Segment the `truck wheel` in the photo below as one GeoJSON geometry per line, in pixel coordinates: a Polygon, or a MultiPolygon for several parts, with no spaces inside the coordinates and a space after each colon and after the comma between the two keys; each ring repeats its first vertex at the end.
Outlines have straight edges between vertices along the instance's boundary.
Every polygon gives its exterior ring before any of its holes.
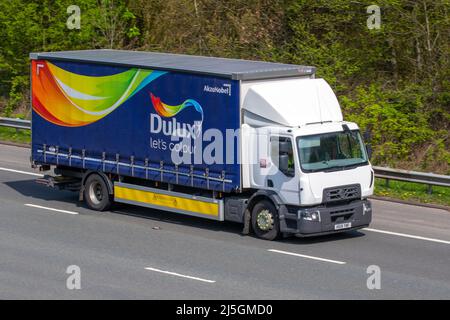
{"type": "Polygon", "coordinates": [[[266,200],[262,200],[255,205],[252,211],[252,226],[256,236],[262,239],[269,240],[273,240],[277,238],[280,234],[279,227],[279,222],[278,213],[274,205],[270,201],[266,200]]]}
{"type": "Polygon", "coordinates": [[[103,178],[96,174],[91,174],[87,179],[85,183],[84,190],[84,198],[89,208],[98,211],[104,211],[109,209],[112,203],[112,200],[109,194],[107,186],[103,178]]]}

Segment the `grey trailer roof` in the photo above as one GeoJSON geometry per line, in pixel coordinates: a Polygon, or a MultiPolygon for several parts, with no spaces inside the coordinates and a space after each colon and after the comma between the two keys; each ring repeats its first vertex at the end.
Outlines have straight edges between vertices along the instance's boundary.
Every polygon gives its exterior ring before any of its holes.
{"type": "Polygon", "coordinates": [[[31,53],[29,58],[57,61],[81,62],[155,69],[167,71],[184,72],[208,75],[236,80],[252,80],[312,75],[316,72],[314,67],[297,65],[256,61],[187,55],[150,52],[132,51],[102,49],[98,50],[90,50],[68,51],[53,52],[31,53]]]}

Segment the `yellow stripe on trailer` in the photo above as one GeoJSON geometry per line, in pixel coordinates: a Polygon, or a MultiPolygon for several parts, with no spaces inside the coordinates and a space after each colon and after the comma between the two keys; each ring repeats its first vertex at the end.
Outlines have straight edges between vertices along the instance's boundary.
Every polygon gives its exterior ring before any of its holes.
{"type": "Polygon", "coordinates": [[[174,192],[149,188],[132,186],[121,183],[114,186],[114,195],[115,201],[139,205],[146,205],[160,209],[178,212],[187,214],[202,215],[214,219],[220,219],[220,200],[212,200],[207,201],[198,199],[194,196],[181,196],[174,192]]]}

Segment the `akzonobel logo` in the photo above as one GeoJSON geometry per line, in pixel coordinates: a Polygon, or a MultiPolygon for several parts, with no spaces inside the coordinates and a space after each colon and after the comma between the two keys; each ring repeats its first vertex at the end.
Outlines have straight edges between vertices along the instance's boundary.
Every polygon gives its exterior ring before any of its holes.
{"type": "Polygon", "coordinates": [[[216,86],[212,87],[208,85],[205,85],[204,88],[204,92],[216,93],[221,94],[226,94],[230,96],[231,96],[231,84],[224,84],[220,87],[216,86]]]}

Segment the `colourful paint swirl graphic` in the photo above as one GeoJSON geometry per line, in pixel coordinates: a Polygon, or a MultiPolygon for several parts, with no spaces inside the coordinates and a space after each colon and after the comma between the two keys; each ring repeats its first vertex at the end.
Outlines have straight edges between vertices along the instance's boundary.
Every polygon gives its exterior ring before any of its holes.
{"type": "Polygon", "coordinates": [[[132,68],[121,73],[105,76],[88,76],[72,73],[46,61],[34,60],[32,64],[32,98],[33,110],[46,120],[60,126],[77,127],[92,124],[108,115],[152,81],[166,73],[164,72],[132,68]]]}
{"type": "Polygon", "coordinates": [[[195,110],[201,114],[201,122],[203,122],[203,110],[201,106],[196,100],[190,99],[185,100],[182,104],[174,106],[168,105],[162,102],[160,98],[150,93],[151,100],[155,110],[160,116],[167,117],[172,117],[174,116],[183,110],[188,107],[194,107],[195,110]]]}

